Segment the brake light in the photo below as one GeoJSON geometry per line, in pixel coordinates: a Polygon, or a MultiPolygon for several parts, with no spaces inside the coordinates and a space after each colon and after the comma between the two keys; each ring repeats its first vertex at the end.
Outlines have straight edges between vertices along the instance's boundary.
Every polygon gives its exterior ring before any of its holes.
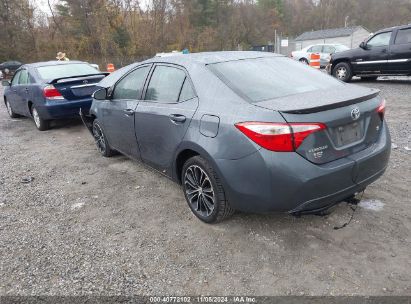
{"type": "Polygon", "coordinates": [[[43,90],[43,96],[48,99],[59,100],[64,98],[58,90],[52,85],[47,85],[43,90]]]}
{"type": "Polygon", "coordinates": [[[378,113],[381,118],[381,120],[383,120],[385,115],[386,103],[385,99],[383,99],[381,103],[377,109],[377,111],[378,113]]]}
{"type": "Polygon", "coordinates": [[[243,122],[235,124],[235,125],[240,131],[253,141],[267,150],[279,152],[292,152],[296,150],[310,134],[327,128],[325,125],[320,123],[278,123],[256,122],[243,122]]]}

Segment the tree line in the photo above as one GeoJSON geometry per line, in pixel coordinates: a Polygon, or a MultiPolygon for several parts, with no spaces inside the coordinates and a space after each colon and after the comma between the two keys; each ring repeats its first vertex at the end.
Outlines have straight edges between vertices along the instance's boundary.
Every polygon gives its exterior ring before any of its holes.
{"type": "Polygon", "coordinates": [[[152,56],[158,52],[187,49],[192,52],[205,51],[248,49],[253,45],[264,45],[274,40],[275,32],[294,37],[306,31],[357,25],[362,25],[372,31],[391,26],[411,23],[411,0],[151,0],[147,1],[131,0],[66,0],[48,1],[47,13],[43,7],[39,7],[36,0],[0,0],[0,61],[13,60],[28,62],[54,59],[57,52],[64,51],[70,59],[84,60],[104,65],[110,61],[120,66],[152,56]]]}

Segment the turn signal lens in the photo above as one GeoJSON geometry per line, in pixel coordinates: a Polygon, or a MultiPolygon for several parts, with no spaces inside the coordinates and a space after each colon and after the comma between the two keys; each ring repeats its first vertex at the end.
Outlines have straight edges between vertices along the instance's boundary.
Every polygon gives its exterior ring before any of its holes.
{"type": "Polygon", "coordinates": [[[267,150],[279,152],[292,152],[296,150],[310,134],[327,128],[325,125],[320,123],[278,123],[256,122],[243,122],[235,124],[235,125],[240,131],[253,141],[267,150]]]}
{"type": "Polygon", "coordinates": [[[377,111],[381,118],[381,120],[383,120],[385,115],[386,103],[385,99],[383,99],[381,103],[377,109],[377,111]]]}
{"type": "Polygon", "coordinates": [[[59,100],[64,99],[64,98],[58,90],[52,85],[47,85],[43,90],[43,96],[48,99],[57,100],[59,100]]]}

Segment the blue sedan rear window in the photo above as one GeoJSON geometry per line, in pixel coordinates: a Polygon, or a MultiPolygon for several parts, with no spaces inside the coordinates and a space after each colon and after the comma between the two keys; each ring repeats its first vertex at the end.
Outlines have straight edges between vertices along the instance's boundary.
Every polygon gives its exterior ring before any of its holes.
{"type": "Polygon", "coordinates": [[[76,63],[74,64],[69,64],[50,66],[46,66],[38,67],[37,70],[41,78],[45,80],[49,80],[67,77],[71,77],[85,75],[95,74],[100,73],[99,71],[90,65],[85,63],[76,63]]]}
{"type": "Polygon", "coordinates": [[[301,93],[327,89],[334,87],[343,86],[343,84],[334,78],[312,68],[290,59],[283,57],[259,58],[231,61],[213,64],[209,65],[210,69],[216,73],[226,84],[236,91],[240,92],[248,98],[252,102],[257,102],[301,93]]]}

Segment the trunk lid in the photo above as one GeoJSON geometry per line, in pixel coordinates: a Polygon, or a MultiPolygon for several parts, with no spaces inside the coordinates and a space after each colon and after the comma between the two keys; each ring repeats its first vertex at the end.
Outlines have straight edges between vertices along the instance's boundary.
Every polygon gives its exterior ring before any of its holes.
{"type": "Polygon", "coordinates": [[[379,90],[372,90],[354,86],[350,86],[350,90],[334,92],[327,92],[319,91],[295,95],[283,98],[281,100],[267,101],[262,102],[256,105],[278,110],[288,123],[322,123],[326,125],[327,129],[310,134],[299,147],[296,152],[311,162],[318,164],[322,164],[336,160],[345,157],[363,150],[372,145],[378,140],[379,134],[382,127],[382,120],[377,110],[382,101],[381,97],[378,96],[379,90]]]}
{"type": "Polygon", "coordinates": [[[49,82],[51,84],[59,91],[66,100],[77,100],[81,99],[90,98],[96,89],[96,85],[108,74],[103,73],[102,74],[90,75],[76,77],[62,78],[56,79],[49,82]]]}

